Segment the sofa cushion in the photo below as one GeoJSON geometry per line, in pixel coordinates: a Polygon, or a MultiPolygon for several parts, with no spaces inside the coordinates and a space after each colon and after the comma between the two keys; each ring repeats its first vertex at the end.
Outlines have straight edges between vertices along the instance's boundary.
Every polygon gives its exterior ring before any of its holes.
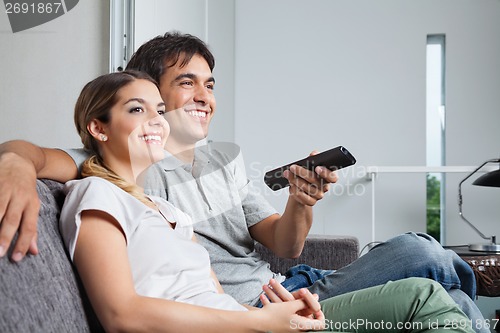
{"type": "Polygon", "coordinates": [[[256,251],[261,254],[262,259],[268,262],[272,271],[284,274],[290,268],[298,264],[306,264],[315,268],[329,270],[337,270],[349,264],[358,258],[359,254],[359,242],[357,238],[353,236],[329,235],[323,235],[311,234],[307,237],[301,256],[295,259],[290,259],[277,257],[273,252],[259,243],[256,243],[256,251]]]}
{"type": "MultiPolygon", "coordinates": [[[[57,202],[54,194],[61,193],[62,185],[56,182],[37,180],[37,188],[41,202],[38,225],[38,240],[39,254],[35,256],[29,255],[19,263],[11,262],[6,256],[0,259],[0,298],[2,302],[2,308],[0,312],[0,332],[90,332],[95,318],[87,302],[76,275],[66,253],[58,228],[59,209],[61,202],[57,202]],[[90,310],[87,316],[85,309],[90,310]]],[[[100,329],[97,325],[94,331],[100,329]]],[[[9,251],[9,258],[13,247],[9,251]]]]}

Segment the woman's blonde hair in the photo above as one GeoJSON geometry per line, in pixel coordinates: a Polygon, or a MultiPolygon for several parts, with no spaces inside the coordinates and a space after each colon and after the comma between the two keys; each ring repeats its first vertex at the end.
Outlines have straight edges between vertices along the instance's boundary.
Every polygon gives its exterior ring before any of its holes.
{"type": "Polygon", "coordinates": [[[111,108],[117,103],[117,94],[119,90],[134,81],[140,79],[150,81],[158,87],[158,84],[148,74],[138,71],[128,70],[103,75],[96,78],[85,85],[76,103],[74,113],[74,121],[77,130],[85,149],[92,154],[83,164],[82,169],[82,177],[95,176],[100,177],[109,181],[128,193],[132,195],[142,202],[146,203],[150,202],[137,185],[128,183],[104,164],[97,140],[90,133],[87,128],[88,124],[95,119],[105,124],[111,122],[111,108]]]}

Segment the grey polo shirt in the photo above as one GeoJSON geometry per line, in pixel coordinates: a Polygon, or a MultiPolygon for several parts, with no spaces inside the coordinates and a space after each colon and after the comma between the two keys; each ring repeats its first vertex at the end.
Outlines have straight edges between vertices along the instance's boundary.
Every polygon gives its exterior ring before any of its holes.
{"type": "MultiPolygon", "coordinates": [[[[213,143],[196,148],[193,165],[185,164],[170,154],[163,160],[155,164],[148,170],[144,186],[147,193],[164,198],[191,216],[198,241],[208,250],[213,268],[224,290],[241,303],[254,305],[258,300],[263,284],[267,284],[270,278],[275,278],[281,282],[285,278],[273,273],[269,268],[269,264],[261,259],[254,249],[254,241],[249,232],[248,228],[277,212],[262,196],[247,178],[243,158],[239,147],[230,143],[213,143]]],[[[66,150],[75,160],[78,166],[83,162],[82,150],[66,150]]]]}

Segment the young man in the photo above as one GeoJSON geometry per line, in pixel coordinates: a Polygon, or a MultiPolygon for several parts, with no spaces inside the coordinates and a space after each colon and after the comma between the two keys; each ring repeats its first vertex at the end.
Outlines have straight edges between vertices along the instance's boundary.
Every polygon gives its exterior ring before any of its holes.
{"type": "MultiPolygon", "coordinates": [[[[377,247],[349,266],[336,272],[315,270],[309,267],[294,268],[286,278],[273,273],[254,251],[255,239],[282,257],[297,257],[301,252],[312,223],[312,206],[323,197],[329,185],[337,180],[337,174],[318,167],[314,172],[295,166],[286,175],[290,183],[290,195],[284,212],[281,216],[252,187],[246,175],[240,150],[223,151],[209,144],[200,144],[207,135],[210,122],[217,110],[213,91],[215,80],[211,74],[216,62],[205,44],[196,37],[174,33],[167,33],[148,42],[139,48],[126,68],[145,71],[158,81],[167,112],[165,116],[171,127],[171,133],[166,146],[169,156],[153,168],[147,178],[145,186],[151,194],[162,196],[193,217],[198,240],[209,251],[213,267],[225,291],[242,303],[258,305],[262,285],[274,277],[290,290],[306,287],[320,295],[320,299],[412,276],[432,278],[442,284],[473,322],[482,318],[473,301],[475,294],[475,280],[471,268],[452,251],[446,251],[430,237],[411,233],[399,236],[377,247]]],[[[35,183],[36,176],[65,181],[78,177],[77,166],[85,159],[85,152],[78,150],[64,151],[37,147],[25,142],[15,141],[0,145],[0,215],[3,219],[0,231],[0,256],[4,253],[18,228],[20,235],[11,258],[18,262],[27,251],[36,255],[35,231],[37,214],[35,183]]]]}

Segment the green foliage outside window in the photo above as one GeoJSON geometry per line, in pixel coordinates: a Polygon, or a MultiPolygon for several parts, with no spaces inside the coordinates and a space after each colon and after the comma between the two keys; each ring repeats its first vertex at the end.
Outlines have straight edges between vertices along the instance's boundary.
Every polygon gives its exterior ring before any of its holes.
{"type": "Polygon", "coordinates": [[[440,206],[440,190],[441,184],[439,180],[434,176],[428,174],[427,177],[427,233],[433,237],[439,242],[440,240],[440,215],[441,211],[440,206]]]}

